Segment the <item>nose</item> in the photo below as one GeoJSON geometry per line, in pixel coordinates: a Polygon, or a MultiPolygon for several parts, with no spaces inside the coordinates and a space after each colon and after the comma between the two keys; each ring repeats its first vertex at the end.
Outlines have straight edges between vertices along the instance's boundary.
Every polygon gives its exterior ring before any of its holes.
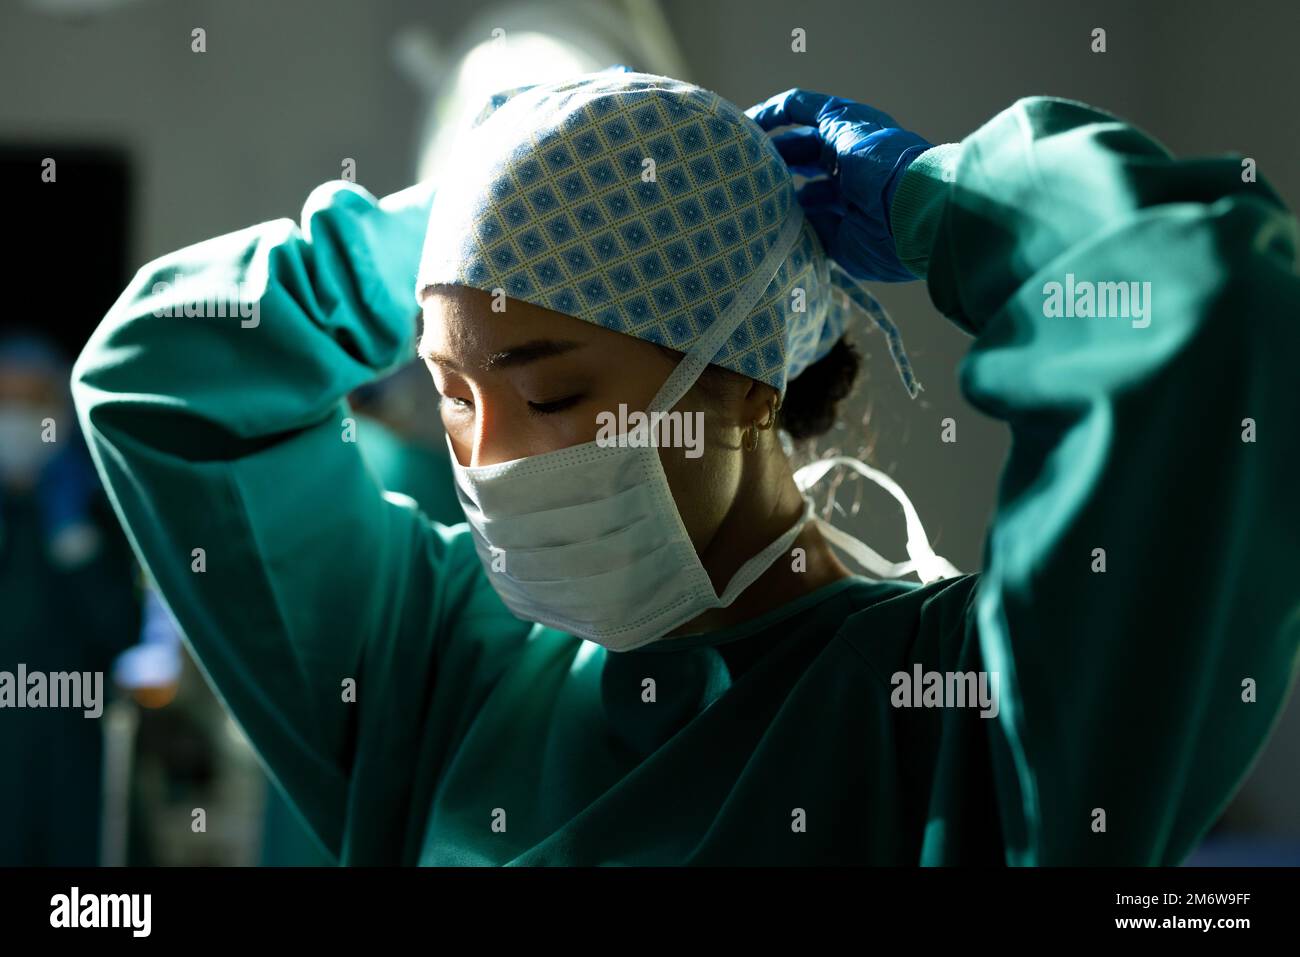
{"type": "Polygon", "coordinates": [[[476,422],[473,439],[470,450],[470,466],[477,467],[495,464],[509,459],[500,457],[501,453],[496,448],[496,444],[491,441],[490,431],[485,426],[481,416],[476,422]]]}
{"type": "Polygon", "coordinates": [[[533,453],[528,447],[529,424],[525,421],[519,421],[501,411],[494,403],[481,401],[475,420],[469,450],[469,467],[489,466],[525,457],[533,453]]]}

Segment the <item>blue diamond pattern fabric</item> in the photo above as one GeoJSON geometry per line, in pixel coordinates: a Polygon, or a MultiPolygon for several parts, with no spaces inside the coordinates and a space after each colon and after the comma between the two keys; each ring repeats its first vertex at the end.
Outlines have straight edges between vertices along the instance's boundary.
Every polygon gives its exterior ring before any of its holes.
{"type": "MultiPolygon", "coordinates": [[[[459,142],[435,197],[417,281],[417,296],[431,285],[461,285],[496,292],[684,352],[717,321],[774,244],[796,201],[790,172],[765,133],[734,104],[697,86],[668,78],[636,73],[598,73],[497,95],[459,142]]],[[[843,332],[849,305],[831,281],[831,266],[812,227],[807,224],[762,296],[712,361],[784,392],[787,381],[827,353],[843,332]]]]}

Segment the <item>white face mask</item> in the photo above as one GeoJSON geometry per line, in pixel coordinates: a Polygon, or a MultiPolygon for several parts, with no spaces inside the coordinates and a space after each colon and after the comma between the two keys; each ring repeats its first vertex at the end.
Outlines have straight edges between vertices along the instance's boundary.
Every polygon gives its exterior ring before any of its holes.
{"type": "Polygon", "coordinates": [[[36,479],[47,462],[52,458],[58,447],[55,443],[42,441],[43,419],[48,415],[39,407],[26,402],[0,404],[0,481],[7,484],[30,483],[36,479]]]}
{"type": "MultiPolygon", "coordinates": [[[[656,447],[589,443],[489,466],[464,467],[447,441],[459,493],[480,558],[496,591],[515,615],[591,640],[614,651],[626,651],[650,643],[710,609],[727,607],[772,564],[789,551],[805,524],[814,520],[811,499],[797,522],[740,568],[719,596],[700,560],[678,512],[656,447]]],[[[668,412],[678,403],[763,293],[798,236],[804,218],[798,208],[742,292],[672,372],[646,410],[668,412]]],[[[909,553],[913,526],[909,517],[909,553]]]]}

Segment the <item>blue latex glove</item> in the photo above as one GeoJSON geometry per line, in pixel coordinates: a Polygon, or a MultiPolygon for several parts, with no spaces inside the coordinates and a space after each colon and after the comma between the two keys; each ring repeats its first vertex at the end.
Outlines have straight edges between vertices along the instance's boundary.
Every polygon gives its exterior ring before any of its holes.
{"type": "Polygon", "coordinates": [[[783,126],[809,127],[775,135],[772,141],[793,172],[815,178],[800,189],[798,199],[828,254],[854,277],[878,281],[907,281],[917,278],[898,260],[888,216],[893,195],[909,163],[933,144],[902,128],[888,115],[858,102],[800,89],[791,89],[745,111],[767,132],[783,126]]]}

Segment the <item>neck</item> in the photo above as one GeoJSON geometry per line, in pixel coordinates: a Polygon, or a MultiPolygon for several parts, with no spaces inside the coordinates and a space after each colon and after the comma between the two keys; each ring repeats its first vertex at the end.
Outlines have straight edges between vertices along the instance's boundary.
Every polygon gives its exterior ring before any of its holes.
{"type": "MultiPolygon", "coordinates": [[[[746,494],[740,495],[700,558],[719,595],[743,564],[790,529],[800,518],[806,504],[795,483],[790,463],[770,432],[764,436],[772,441],[761,445],[743,484],[746,494]]],[[[741,624],[852,574],[838,559],[814,523],[806,524],[787,552],[779,557],[727,607],[708,610],[670,633],[667,637],[715,631],[741,624]],[[798,558],[795,549],[803,549],[798,558]]]]}

